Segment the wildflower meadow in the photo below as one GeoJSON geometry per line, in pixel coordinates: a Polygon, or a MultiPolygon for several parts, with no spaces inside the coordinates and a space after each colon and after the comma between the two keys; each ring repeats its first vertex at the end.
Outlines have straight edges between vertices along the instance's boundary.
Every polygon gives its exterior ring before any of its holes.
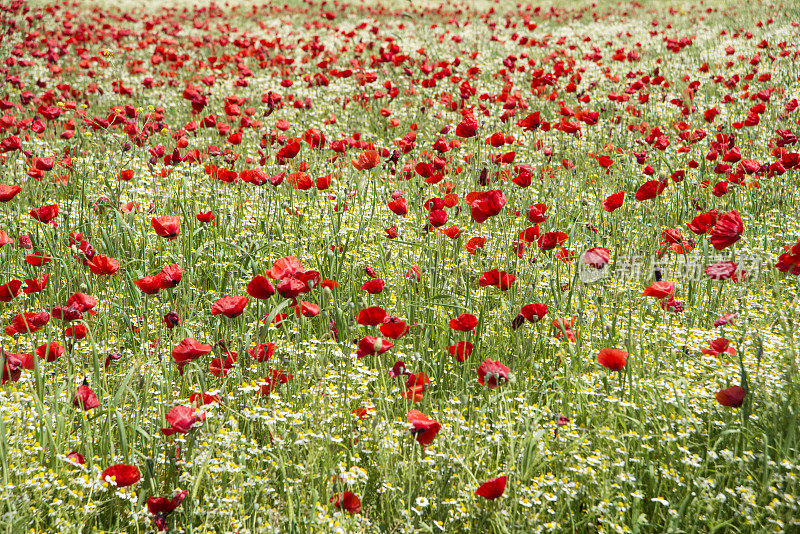
{"type": "Polygon", "coordinates": [[[272,3],[5,1],[0,12],[0,532],[351,533],[800,533],[800,296],[800,3],[655,0],[594,2],[277,0],[272,3]]]}

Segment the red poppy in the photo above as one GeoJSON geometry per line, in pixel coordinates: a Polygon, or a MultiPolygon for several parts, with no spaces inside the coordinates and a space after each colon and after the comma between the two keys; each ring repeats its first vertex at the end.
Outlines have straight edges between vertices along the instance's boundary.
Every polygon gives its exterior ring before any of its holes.
{"type": "Polygon", "coordinates": [[[248,297],[238,296],[226,296],[217,300],[212,306],[212,315],[223,315],[229,318],[235,318],[242,314],[249,301],[248,297]]]}
{"type": "Polygon", "coordinates": [[[376,326],[381,325],[387,316],[387,312],[381,307],[371,307],[360,310],[357,319],[358,324],[366,326],[376,326]]]}
{"type": "Polygon", "coordinates": [[[726,389],[718,391],[715,396],[716,400],[723,406],[728,407],[740,407],[743,403],[744,399],[747,394],[747,390],[746,390],[740,386],[732,386],[726,389]]]}
{"type": "Polygon", "coordinates": [[[675,282],[667,281],[657,281],[652,284],[642,292],[642,296],[654,297],[658,299],[664,299],[674,294],[675,288],[675,282]]]}
{"type": "Polygon", "coordinates": [[[85,325],[81,324],[75,324],[77,325],[67,327],[64,331],[64,335],[67,337],[71,337],[77,340],[84,339],[88,334],[88,329],[85,325]]]}
{"type": "Polygon", "coordinates": [[[180,217],[176,216],[163,216],[151,219],[151,224],[158,236],[171,240],[176,238],[179,234],[181,228],[180,217]]]}
{"type": "Polygon", "coordinates": [[[160,429],[165,436],[169,436],[176,433],[187,434],[196,422],[203,421],[206,415],[192,407],[180,405],[172,408],[166,415],[166,420],[170,427],[160,429]]]}
{"type": "Polygon", "coordinates": [[[478,323],[478,319],[473,314],[463,313],[457,317],[449,321],[450,328],[454,330],[474,333],[475,328],[478,323]]]}
{"type": "Polygon", "coordinates": [[[270,395],[279,385],[284,384],[293,379],[293,375],[289,374],[284,369],[270,369],[270,376],[266,377],[261,384],[261,395],[270,395]]]}
{"type": "Polygon", "coordinates": [[[380,294],[385,286],[385,281],[378,278],[374,278],[363,284],[360,289],[361,289],[371,294],[380,294]]]}
{"type": "Polygon", "coordinates": [[[467,138],[474,137],[476,134],[478,126],[477,120],[475,118],[472,114],[467,114],[462,120],[456,127],[455,134],[459,137],[463,138],[467,138]]]}
{"type": "Polygon", "coordinates": [[[166,519],[182,502],[188,494],[187,489],[179,492],[171,499],[164,497],[149,497],[146,502],[148,510],[153,516],[153,520],[158,531],[167,531],[166,519]]]}
{"type": "Polygon", "coordinates": [[[232,368],[237,359],[238,355],[237,352],[232,351],[228,351],[227,356],[224,360],[220,357],[212,359],[209,365],[209,373],[219,378],[224,378],[232,368]]]}
{"type": "Polygon", "coordinates": [[[180,374],[182,374],[184,366],[204,355],[208,354],[212,351],[212,347],[206,344],[202,344],[193,338],[185,338],[173,349],[172,356],[178,367],[180,374]]]}
{"type": "Polygon", "coordinates": [[[625,367],[628,355],[628,353],[619,349],[607,348],[603,348],[598,352],[597,359],[599,364],[613,371],[619,371],[625,367]]]}
{"type": "Polygon", "coordinates": [[[508,382],[509,379],[510,369],[498,361],[494,361],[487,358],[487,359],[482,362],[477,371],[479,383],[493,389],[501,386],[508,382]]]}
{"type": "Polygon", "coordinates": [[[398,231],[397,227],[393,226],[394,227],[386,228],[384,231],[384,236],[388,239],[395,239],[398,235],[398,231]]]}
{"type": "Polygon", "coordinates": [[[367,355],[382,354],[392,348],[395,344],[385,339],[379,338],[375,336],[366,336],[358,341],[357,357],[362,358],[367,355]]]}
{"type": "Polygon", "coordinates": [[[22,290],[27,294],[37,293],[43,290],[46,286],[49,278],[49,274],[44,274],[40,276],[32,279],[26,279],[25,281],[26,287],[22,290]]]}
{"type": "Polygon", "coordinates": [[[407,200],[401,197],[391,201],[388,204],[389,209],[397,215],[402,216],[407,215],[409,208],[407,200]]]}
{"type": "Polygon", "coordinates": [[[411,409],[407,414],[407,420],[412,425],[411,432],[416,438],[417,442],[424,446],[431,444],[442,426],[436,421],[416,410],[411,409]]]}
{"type": "Polygon", "coordinates": [[[472,343],[463,341],[447,347],[447,349],[450,354],[455,360],[459,362],[463,362],[471,356],[473,349],[472,343]]]}
{"type": "Polygon", "coordinates": [[[361,512],[361,502],[358,496],[349,491],[347,491],[335,495],[329,500],[338,509],[342,509],[351,514],[357,514],[361,512]]]}
{"type": "Polygon", "coordinates": [[[724,312],[721,317],[714,321],[713,326],[718,327],[728,324],[733,324],[734,320],[738,317],[738,313],[729,314],[724,312]]]}
{"type": "Polygon", "coordinates": [[[94,391],[87,385],[83,384],[77,388],[76,396],[73,400],[73,406],[82,408],[85,412],[100,406],[99,402],[94,391]]]}
{"type": "Polygon", "coordinates": [[[0,230],[0,248],[5,245],[10,244],[14,241],[8,236],[8,234],[4,231],[0,230]]]}
{"type": "Polygon", "coordinates": [[[297,316],[313,317],[317,316],[321,312],[321,308],[317,305],[313,303],[306,301],[300,301],[295,307],[295,312],[297,316]]]}
{"type": "Polygon", "coordinates": [[[719,212],[714,209],[693,218],[691,222],[687,223],[687,227],[693,232],[698,235],[710,232],[714,227],[719,217],[719,212]]]}
{"type": "Polygon", "coordinates": [[[731,355],[736,355],[736,350],[730,346],[730,341],[722,337],[709,341],[709,348],[702,348],[701,352],[707,355],[718,356],[724,353],[731,355]]]}
{"type": "Polygon", "coordinates": [[[593,247],[584,252],[581,258],[582,262],[587,265],[597,269],[601,269],[609,263],[610,257],[610,251],[603,247],[593,247]]]}
{"type": "Polygon", "coordinates": [[[106,481],[117,487],[127,487],[133,485],[141,479],[141,474],[138,468],[132,465],[124,464],[115,464],[105,469],[100,476],[101,481],[106,481]]]}
{"type": "Polygon", "coordinates": [[[246,291],[252,297],[261,300],[269,299],[276,291],[269,279],[262,275],[257,275],[247,284],[246,291]]]}
{"type": "Polygon", "coordinates": [[[201,406],[214,403],[220,403],[220,397],[217,395],[198,392],[194,392],[189,397],[189,403],[195,406],[201,406]]]}
{"type": "Polygon", "coordinates": [[[59,208],[57,204],[53,204],[35,208],[29,212],[30,216],[36,220],[43,223],[47,223],[51,221],[58,216],[59,212],[59,208]]]}
{"type": "Polygon", "coordinates": [[[658,196],[662,191],[659,180],[649,180],[640,186],[637,191],[635,197],[637,201],[642,201],[652,199],[658,196]]]}
{"type": "Polygon", "coordinates": [[[743,222],[737,210],[734,210],[719,217],[710,234],[710,241],[716,250],[722,250],[733,244],[739,240],[743,232],[743,222]]]}
{"type": "Polygon", "coordinates": [[[547,232],[540,237],[538,241],[538,247],[544,251],[549,251],[561,245],[569,239],[569,235],[563,232],[557,231],[547,232]]]}
{"type": "Polygon", "coordinates": [[[50,342],[39,346],[36,350],[36,353],[39,358],[47,361],[48,362],[53,362],[64,354],[65,350],[61,344],[57,342],[50,342]]]}
{"type": "Polygon", "coordinates": [[[504,271],[500,271],[497,269],[493,269],[482,274],[479,279],[479,283],[481,287],[494,286],[499,288],[500,290],[505,291],[509,289],[515,280],[515,276],[504,271]]]}
{"type": "Polygon", "coordinates": [[[121,181],[130,181],[134,176],[134,170],[130,169],[126,169],[119,172],[117,176],[117,179],[121,181]]]}
{"type": "Polygon", "coordinates": [[[473,237],[468,240],[465,246],[467,252],[473,255],[477,254],[478,249],[482,249],[485,245],[485,238],[481,237],[473,237]]]}
{"type": "Polygon", "coordinates": [[[25,256],[25,261],[31,265],[37,267],[48,264],[52,262],[52,258],[43,254],[42,252],[35,252],[34,254],[25,256]]]}
{"type": "Polygon", "coordinates": [[[14,198],[21,190],[20,186],[10,185],[12,186],[0,184],[0,202],[8,202],[14,198]]]}
{"type": "Polygon", "coordinates": [[[90,260],[85,260],[85,265],[87,265],[92,273],[99,275],[114,275],[119,269],[120,265],[119,261],[113,258],[97,254],[90,260]]]}
{"type": "Polygon", "coordinates": [[[738,267],[736,263],[731,261],[722,261],[705,268],[705,274],[714,280],[726,280],[731,278],[735,273],[738,267]]]}
{"type": "Polygon", "coordinates": [[[16,333],[24,334],[38,331],[48,323],[50,318],[50,314],[44,311],[38,312],[26,312],[22,314],[17,314],[12,320],[11,326],[16,333]]]}
{"type": "Polygon", "coordinates": [[[147,276],[135,281],[135,283],[140,289],[144,293],[149,295],[157,293],[161,288],[161,278],[160,273],[159,275],[147,276]]]}
{"type": "Polygon", "coordinates": [[[76,451],[72,451],[66,455],[68,461],[75,465],[85,465],[85,460],[84,456],[76,451]]]}
{"type": "Polygon", "coordinates": [[[205,223],[213,223],[216,217],[212,210],[207,212],[201,212],[196,215],[197,221],[205,223]]]}
{"type": "Polygon", "coordinates": [[[161,288],[163,289],[174,288],[179,284],[183,277],[184,271],[181,267],[176,264],[172,264],[167,266],[166,266],[161,270],[159,274],[161,281],[161,288]]]}
{"type": "Polygon", "coordinates": [[[539,203],[541,204],[536,204],[529,207],[527,217],[529,222],[536,224],[545,222],[547,217],[545,214],[548,208],[547,204],[543,204],[539,203]]]}
{"type": "Polygon", "coordinates": [[[525,320],[527,320],[532,323],[539,322],[547,313],[548,309],[547,305],[540,303],[531,303],[523,306],[520,312],[512,322],[512,328],[515,329],[522,325],[525,320]]]}
{"type": "Polygon", "coordinates": [[[472,193],[468,195],[472,218],[477,223],[484,223],[488,218],[498,215],[507,202],[502,190],[497,190],[492,190],[480,193],[472,193]]]}
{"type": "Polygon", "coordinates": [[[575,316],[568,318],[557,318],[552,321],[552,325],[556,330],[555,337],[560,340],[566,338],[567,341],[575,343],[581,331],[574,329],[575,321],[575,316]]]}
{"type": "Polygon", "coordinates": [[[785,273],[790,273],[794,275],[800,275],[800,239],[790,248],[787,245],[786,249],[787,251],[780,256],[775,266],[778,271],[785,273]]]}
{"type": "Polygon", "coordinates": [[[384,319],[379,329],[382,335],[392,339],[398,339],[404,336],[409,330],[409,328],[404,321],[395,316],[387,316],[384,319]]]}
{"type": "Polygon", "coordinates": [[[507,480],[506,475],[485,481],[476,491],[474,495],[482,497],[488,500],[494,500],[502,496],[506,488],[507,480]]]}
{"type": "Polygon", "coordinates": [[[358,158],[351,161],[352,165],[358,170],[368,170],[377,166],[380,162],[380,156],[376,150],[366,150],[359,155],[358,158]]]}
{"type": "Polygon", "coordinates": [[[274,355],[275,349],[275,344],[270,342],[261,343],[255,347],[248,349],[248,352],[253,359],[259,362],[263,362],[267,361],[274,355]]]}
{"type": "Polygon", "coordinates": [[[0,285],[0,302],[8,302],[18,295],[22,286],[22,282],[18,280],[13,280],[5,284],[0,285]]]}
{"type": "Polygon", "coordinates": [[[603,209],[609,213],[614,211],[623,205],[625,196],[625,192],[620,192],[608,196],[603,202],[603,209]]]}

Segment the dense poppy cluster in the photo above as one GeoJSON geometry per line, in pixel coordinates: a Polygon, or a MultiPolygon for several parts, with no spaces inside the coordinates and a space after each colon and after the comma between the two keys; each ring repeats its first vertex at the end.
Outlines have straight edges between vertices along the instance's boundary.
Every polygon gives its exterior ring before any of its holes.
{"type": "MultiPolygon", "coordinates": [[[[560,376],[568,393],[578,379],[624,396],[633,376],[673,352],[649,332],[703,332],[702,346],[683,347],[680,357],[700,358],[718,374],[701,377],[702,405],[733,426],[735,407],[747,417],[759,395],[747,377],[753,346],[740,340],[768,324],[743,304],[758,291],[796,292],[800,267],[797,208],[799,81],[787,64],[800,58],[799,46],[769,26],[797,29],[797,23],[777,14],[751,28],[721,29],[711,57],[692,55],[698,35],[679,34],[636,2],[629,9],[653,19],[643,26],[654,42],[635,42],[632,35],[545,32],[539,25],[605,20],[617,11],[512,5],[503,10],[448,6],[423,10],[308,1],[294,6],[211,7],[117,12],[62,1],[37,8],[16,0],[0,8],[9,53],[0,66],[5,85],[0,95],[0,299],[2,384],[38,395],[38,407],[65,400],[78,428],[117,438],[126,464],[107,457],[93,481],[111,489],[135,486],[145,475],[146,507],[157,530],[167,530],[167,520],[194,491],[179,490],[181,451],[196,449],[196,435],[218,429],[219,411],[245,424],[258,416],[229,400],[266,406],[333,392],[315,390],[335,360],[338,379],[365,397],[331,404],[349,417],[344,447],[356,447],[367,418],[401,425],[416,462],[457,431],[448,402],[464,406],[464,417],[522,394],[544,372],[548,389],[560,376]],[[161,385],[158,408],[125,431],[128,392],[140,402],[137,378],[161,385]],[[171,465],[134,466],[130,438],[166,449],[171,465]],[[649,258],[644,272],[606,277],[638,253],[649,258]],[[360,388],[352,369],[376,369],[381,384],[360,388]],[[404,33],[413,14],[424,19],[429,35],[412,37],[404,33]],[[694,263],[703,281],[661,268],[694,263]],[[784,226],[766,230],[765,219],[778,213],[784,226]],[[330,345],[300,357],[312,340],[330,345]]],[[[355,516],[377,507],[377,476],[371,473],[365,500],[337,479],[323,506],[355,516]]],[[[510,459],[496,462],[488,480],[463,492],[494,502],[525,477],[510,459]]],[[[88,446],[65,455],[73,469],[97,462],[88,446]]],[[[260,434],[303,443],[291,430],[262,425],[260,434]]],[[[571,420],[556,413],[553,439],[571,420]]],[[[720,9],[692,9],[699,22],[720,9]]],[[[51,417],[64,433],[64,414],[51,417]]]]}

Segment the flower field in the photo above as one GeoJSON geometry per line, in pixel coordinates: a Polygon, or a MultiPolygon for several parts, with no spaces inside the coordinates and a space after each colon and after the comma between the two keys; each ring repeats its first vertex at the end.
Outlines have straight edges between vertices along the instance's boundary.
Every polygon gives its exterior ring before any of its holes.
{"type": "Polygon", "coordinates": [[[12,1],[0,5],[0,232],[0,532],[363,532],[367,533],[654,532],[800,532],[800,296],[800,7],[788,2],[587,2],[567,3],[299,2],[264,4],[99,4],[12,1]]]}

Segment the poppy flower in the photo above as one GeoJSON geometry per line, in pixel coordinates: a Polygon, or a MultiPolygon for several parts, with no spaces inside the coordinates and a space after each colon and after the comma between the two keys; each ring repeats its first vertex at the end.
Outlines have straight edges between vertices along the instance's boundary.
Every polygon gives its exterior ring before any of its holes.
{"type": "Polygon", "coordinates": [[[398,235],[398,231],[397,227],[396,228],[395,226],[384,229],[384,236],[388,239],[395,239],[398,235]]]}
{"type": "Polygon", "coordinates": [[[100,406],[100,404],[95,393],[86,383],[77,388],[76,396],[73,400],[73,406],[82,408],[85,412],[100,406]]]}
{"type": "Polygon", "coordinates": [[[167,266],[166,266],[161,270],[159,274],[161,282],[161,288],[163,289],[174,288],[179,284],[183,277],[184,271],[181,267],[176,264],[172,264],[167,266]]]}
{"type": "Polygon", "coordinates": [[[709,341],[709,348],[702,348],[701,351],[704,355],[718,356],[725,353],[731,355],[735,355],[736,353],[735,349],[730,346],[730,341],[722,337],[709,341]]]}
{"type": "Polygon", "coordinates": [[[462,121],[456,126],[455,133],[458,137],[464,138],[468,138],[476,136],[478,125],[477,121],[472,114],[468,114],[463,117],[462,121]]]}
{"type": "Polygon", "coordinates": [[[736,242],[740,239],[743,232],[743,222],[737,210],[732,211],[720,216],[710,233],[710,241],[716,250],[723,250],[736,242]]]}
{"type": "Polygon", "coordinates": [[[610,251],[603,247],[593,247],[584,252],[581,259],[584,264],[597,269],[601,269],[609,263],[610,257],[610,251]]]}
{"type": "Polygon", "coordinates": [[[737,263],[730,261],[722,261],[705,268],[705,274],[713,280],[728,280],[734,275],[737,269],[737,263]]]}
{"type": "Polygon", "coordinates": [[[120,181],[130,181],[134,176],[134,170],[130,169],[120,171],[117,175],[117,179],[120,181]]]}
{"type": "Polygon", "coordinates": [[[223,315],[229,318],[235,318],[242,314],[249,301],[248,297],[238,296],[226,296],[217,300],[212,306],[212,315],[223,315]]]}
{"type": "Polygon", "coordinates": [[[523,306],[520,312],[512,322],[512,328],[517,329],[526,320],[532,323],[539,322],[547,313],[548,309],[547,305],[540,303],[531,303],[523,306]]]}
{"type": "Polygon", "coordinates": [[[13,280],[5,284],[0,285],[0,302],[8,302],[18,295],[22,286],[22,282],[18,280],[13,280]]]}
{"type": "Polygon", "coordinates": [[[729,314],[724,312],[721,317],[714,321],[713,326],[718,327],[728,324],[733,324],[734,320],[738,317],[738,313],[729,314]]]}
{"type": "Polygon", "coordinates": [[[640,186],[637,190],[635,197],[637,201],[643,201],[655,198],[662,192],[659,180],[649,180],[640,186]]]}
{"type": "Polygon", "coordinates": [[[477,223],[484,223],[488,218],[498,215],[507,202],[505,195],[504,197],[503,190],[492,190],[480,193],[471,193],[470,203],[472,219],[477,223]]]}
{"type": "Polygon", "coordinates": [[[293,256],[286,256],[275,261],[272,268],[266,272],[266,276],[272,279],[282,280],[291,276],[304,272],[305,270],[300,260],[293,256]]]}
{"type": "Polygon", "coordinates": [[[25,281],[26,287],[22,290],[27,294],[37,293],[43,290],[46,286],[49,278],[49,274],[45,274],[32,279],[26,279],[25,281]]]}
{"type": "Polygon", "coordinates": [[[457,331],[472,332],[474,333],[475,328],[478,323],[478,319],[473,314],[463,313],[457,317],[449,321],[450,328],[457,331]]]}
{"type": "Polygon", "coordinates": [[[13,241],[8,235],[5,231],[0,230],[0,248],[3,246],[7,245],[12,243],[13,241]]]}
{"type": "Polygon", "coordinates": [[[477,255],[478,249],[482,249],[485,245],[485,238],[481,237],[474,237],[469,239],[465,245],[467,252],[472,255],[477,255]]]}
{"type": "Polygon", "coordinates": [[[379,338],[375,336],[366,336],[358,341],[357,357],[362,358],[367,355],[382,354],[392,348],[395,344],[385,339],[379,338]]]}
{"type": "Polygon", "coordinates": [[[381,307],[371,307],[360,310],[357,319],[358,324],[366,326],[374,326],[381,325],[387,316],[387,312],[381,307]]]}
{"type": "Polygon", "coordinates": [[[714,227],[719,217],[719,211],[713,209],[695,217],[687,225],[687,227],[696,234],[701,235],[710,232],[714,227]]]}
{"type": "Polygon", "coordinates": [[[48,362],[53,362],[64,354],[65,349],[59,342],[50,342],[39,346],[36,350],[36,353],[39,358],[47,361],[48,362]]]}
{"type": "Polygon", "coordinates": [[[267,361],[274,355],[275,349],[275,344],[270,342],[261,343],[254,347],[247,350],[251,357],[255,360],[259,362],[263,362],[267,361]]]}
{"type": "Polygon", "coordinates": [[[603,348],[598,352],[597,359],[599,364],[613,371],[619,371],[625,367],[628,355],[628,353],[619,349],[607,348],[603,348]]]}
{"type": "Polygon", "coordinates": [[[167,531],[166,519],[182,502],[188,494],[188,490],[184,490],[177,493],[173,498],[159,497],[149,497],[146,502],[148,510],[153,516],[153,520],[158,531],[167,531]]]}
{"type": "Polygon", "coordinates": [[[509,289],[515,280],[515,276],[504,271],[500,271],[497,269],[493,269],[482,274],[479,279],[479,284],[481,287],[494,286],[499,288],[500,290],[505,291],[509,289]]]}
{"type": "Polygon", "coordinates": [[[100,476],[101,481],[106,481],[117,487],[127,487],[133,485],[141,479],[141,474],[138,468],[132,465],[124,464],[115,464],[105,469],[100,476]]]}
{"type": "Polygon", "coordinates": [[[221,401],[219,395],[197,392],[190,394],[188,401],[191,405],[196,406],[202,406],[210,404],[215,403],[219,404],[221,401]]]}
{"type": "Polygon", "coordinates": [[[135,283],[143,293],[148,294],[148,295],[157,293],[161,288],[161,275],[154,275],[152,276],[147,276],[135,281],[135,283]]]}
{"type": "Polygon", "coordinates": [[[200,343],[196,340],[192,338],[185,338],[173,349],[172,356],[178,367],[180,374],[183,374],[183,367],[192,361],[196,360],[201,356],[208,354],[212,351],[212,347],[209,345],[200,343]]]}
{"type": "Polygon", "coordinates": [[[412,409],[407,414],[407,420],[413,426],[410,430],[412,435],[414,435],[418,443],[424,447],[432,443],[441,427],[440,423],[425,415],[417,410],[412,409]]]}
{"type": "Polygon", "coordinates": [[[473,344],[469,342],[463,342],[463,341],[447,347],[447,349],[450,354],[455,360],[459,362],[463,362],[471,356],[473,349],[473,344]]]}
{"type": "Polygon", "coordinates": [[[335,495],[329,500],[338,509],[343,509],[352,515],[360,513],[361,509],[361,502],[359,497],[350,491],[346,491],[335,495]]]}
{"type": "Polygon", "coordinates": [[[151,219],[151,225],[158,236],[171,240],[176,238],[179,234],[181,228],[180,217],[176,216],[163,216],[151,219]]]}
{"type": "Polygon", "coordinates": [[[262,395],[270,395],[279,385],[284,384],[293,379],[293,375],[289,374],[284,369],[270,369],[270,375],[262,380],[260,391],[262,395]]]}
{"type": "Polygon", "coordinates": [[[528,208],[527,217],[529,222],[536,224],[545,222],[547,217],[546,213],[548,206],[542,203],[533,205],[528,208]]]}
{"type": "Polygon", "coordinates": [[[552,325],[556,330],[555,337],[560,340],[563,338],[570,342],[575,343],[581,331],[574,329],[575,321],[575,316],[568,318],[557,318],[552,321],[552,325]]]}
{"type": "Polygon", "coordinates": [[[510,369],[498,361],[493,361],[488,358],[482,362],[477,371],[479,383],[493,389],[501,386],[508,382],[509,379],[510,369]]]}
{"type": "Polygon", "coordinates": [[[81,324],[75,324],[77,325],[67,327],[64,331],[64,335],[67,337],[71,337],[77,340],[84,339],[88,334],[88,329],[85,325],[81,324]]]}
{"type": "Polygon", "coordinates": [[[85,465],[85,460],[84,456],[76,451],[72,451],[66,455],[68,461],[73,464],[77,466],[78,465],[82,466],[85,465]]]}
{"type": "Polygon", "coordinates": [[[374,278],[363,284],[360,288],[361,289],[371,294],[380,294],[385,286],[385,281],[378,278],[374,278]]]}
{"type": "Polygon", "coordinates": [[[379,330],[383,336],[393,339],[398,339],[404,336],[409,330],[409,328],[403,320],[395,316],[387,316],[383,320],[383,324],[381,324],[379,330]]]}
{"type": "Polygon", "coordinates": [[[623,205],[625,196],[625,192],[620,192],[608,196],[603,202],[603,209],[607,212],[611,213],[623,205]]]}
{"type": "Polygon", "coordinates": [[[657,281],[652,284],[642,292],[642,296],[654,297],[658,299],[664,299],[674,294],[675,288],[675,282],[667,281],[657,281]]]}
{"type": "Polygon", "coordinates": [[[787,251],[781,255],[780,255],[775,267],[778,271],[795,275],[800,275],[800,238],[791,248],[786,247],[787,251]]]}
{"type": "Polygon", "coordinates": [[[306,301],[300,301],[295,307],[295,312],[298,317],[302,316],[307,317],[313,317],[317,316],[321,312],[321,308],[317,305],[313,303],[306,301]]]}
{"type": "Polygon", "coordinates": [[[15,332],[22,334],[31,333],[38,331],[48,323],[50,318],[50,314],[44,311],[38,312],[26,312],[22,314],[17,314],[12,320],[11,325],[15,332]]]}
{"type": "Polygon", "coordinates": [[[506,488],[507,480],[507,476],[501,476],[487,481],[480,485],[474,495],[482,497],[488,500],[494,500],[502,496],[506,488]]]}
{"type": "Polygon", "coordinates": [[[216,220],[216,215],[211,210],[207,212],[201,212],[196,215],[197,221],[205,223],[212,223],[216,220]]]}
{"type": "Polygon", "coordinates": [[[58,216],[59,212],[59,208],[57,204],[53,204],[35,208],[29,212],[30,216],[39,222],[46,223],[50,222],[58,216]]]}
{"type": "Polygon", "coordinates": [[[358,170],[368,170],[377,166],[380,162],[380,156],[376,150],[366,150],[359,155],[358,158],[351,161],[352,165],[358,170]]]}
{"type": "Polygon", "coordinates": [[[20,186],[10,185],[12,186],[0,184],[0,202],[8,202],[14,198],[21,190],[20,186]]]}
{"type": "Polygon", "coordinates": [[[172,408],[166,415],[166,420],[170,427],[160,429],[165,436],[169,436],[176,433],[187,434],[196,422],[203,421],[206,415],[192,407],[180,405],[172,408]]]}
{"type": "Polygon", "coordinates": [[[726,407],[740,407],[743,403],[744,399],[747,394],[747,390],[746,390],[740,386],[733,386],[719,391],[714,395],[719,404],[726,407]]]}
{"type": "Polygon", "coordinates": [[[557,231],[547,232],[540,237],[538,241],[538,247],[544,251],[549,251],[561,245],[569,239],[569,235],[563,232],[557,231]]]}
{"type": "Polygon", "coordinates": [[[268,278],[262,275],[257,275],[247,284],[246,291],[252,297],[261,300],[269,299],[277,291],[268,278]]]}
{"type": "Polygon", "coordinates": [[[93,274],[102,275],[115,275],[120,267],[119,261],[113,258],[99,254],[94,256],[91,260],[85,260],[85,263],[93,274]]]}
{"type": "Polygon", "coordinates": [[[209,373],[219,378],[224,378],[233,366],[236,361],[238,356],[237,352],[227,351],[227,357],[223,360],[221,357],[215,358],[209,363],[209,373]]]}
{"type": "Polygon", "coordinates": [[[397,215],[401,216],[405,216],[409,210],[409,206],[407,200],[401,197],[400,198],[393,200],[388,203],[388,206],[391,211],[397,215]]]}

